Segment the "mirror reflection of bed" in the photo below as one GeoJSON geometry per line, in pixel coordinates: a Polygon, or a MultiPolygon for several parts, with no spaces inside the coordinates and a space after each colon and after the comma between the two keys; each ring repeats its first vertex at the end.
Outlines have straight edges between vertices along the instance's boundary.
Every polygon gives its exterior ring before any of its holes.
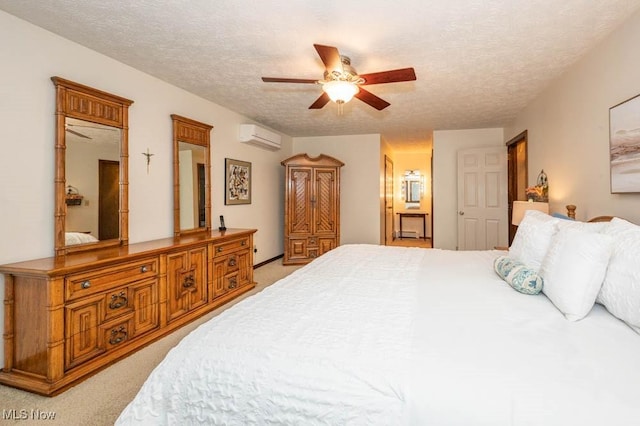
{"type": "Polygon", "coordinates": [[[76,245],[119,238],[119,165],[121,129],[67,117],[65,128],[66,137],[65,170],[66,183],[83,196],[79,204],[67,205],[65,239],[67,245],[76,245]]]}

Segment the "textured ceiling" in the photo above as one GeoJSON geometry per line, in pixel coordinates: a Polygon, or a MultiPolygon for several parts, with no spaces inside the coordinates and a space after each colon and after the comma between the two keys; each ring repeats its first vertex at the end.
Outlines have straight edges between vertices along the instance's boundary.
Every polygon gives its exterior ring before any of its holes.
{"type": "Polygon", "coordinates": [[[146,0],[124,1],[84,0],[0,0],[0,9],[226,107],[291,136],[306,136],[379,133],[394,146],[418,151],[431,141],[432,130],[494,127],[507,125],[517,113],[553,80],[640,7],[640,0],[411,0],[351,0],[293,1],[277,0],[146,0]],[[261,76],[321,79],[324,68],[312,44],[335,45],[361,74],[413,66],[418,81],[368,86],[368,90],[392,104],[381,112],[355,99],[344,106],[342,116],[332,102],[319,111],[307,109],[321,93],[319,85],[262,83],[261,76]]]}

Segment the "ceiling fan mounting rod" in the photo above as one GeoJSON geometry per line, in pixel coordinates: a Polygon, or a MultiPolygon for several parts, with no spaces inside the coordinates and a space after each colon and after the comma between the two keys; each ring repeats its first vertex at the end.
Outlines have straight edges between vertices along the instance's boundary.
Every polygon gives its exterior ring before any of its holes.
{"type": "Polygon", "coordinates": [[[330,81],[346,81],[355,84],[361,84],[365,82],[364,78],[359,77],[356,70],[350,65],[351,61],[349,57],[340,54],[340,58],[342,65],[342,70],[325,70],[324,75],[324,80],[319,81],[320,84],[326,83],[330,81]]]}

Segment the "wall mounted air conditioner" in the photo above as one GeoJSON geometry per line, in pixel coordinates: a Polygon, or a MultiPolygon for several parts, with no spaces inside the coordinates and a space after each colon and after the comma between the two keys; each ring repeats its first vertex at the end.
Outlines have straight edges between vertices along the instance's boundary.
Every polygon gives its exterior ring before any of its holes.
{"type": "Polygon", "coordinates": [[[281,148],[281,136],[273,132],[253,124],[241,124],[239,134],[241,142],[251,144],[271,150],[277,150],[281,148]]]}

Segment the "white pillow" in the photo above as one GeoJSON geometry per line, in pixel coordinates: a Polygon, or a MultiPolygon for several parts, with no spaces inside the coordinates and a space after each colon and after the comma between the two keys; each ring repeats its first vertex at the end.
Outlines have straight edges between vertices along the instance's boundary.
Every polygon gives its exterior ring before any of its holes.
{"type": "Polygon", "coordinates": [[[545,255],[551,242],[551,239],[557,230],[557,222],[562,220],[554,218],[542,212],[534,210],[527,210],[518,228],[512,244],[509,250],[509,257],[510,257],[523,263],[536,272],[538,272],[545,255]]]}
{"type": "Polygon", "coordinates": [[[544,281],[543,292],[562,313],[571,321],[576,321],[585,317],[592,308],[603,283],[612,249],[612,236],[584,230],[579,227],[563,227],[553,237],[547,253],[541,265],[539,272],[544,281]]]}
{"type": "Polygon", "coordinates": [[[640,227],[622,219],[614,218],[605,229],[605,233],[611,236],[614,244],[612,253],[605,279],[597,301],[602,304],[615,316],[630,325],[636,332],[640,333],[640,227]]]}

